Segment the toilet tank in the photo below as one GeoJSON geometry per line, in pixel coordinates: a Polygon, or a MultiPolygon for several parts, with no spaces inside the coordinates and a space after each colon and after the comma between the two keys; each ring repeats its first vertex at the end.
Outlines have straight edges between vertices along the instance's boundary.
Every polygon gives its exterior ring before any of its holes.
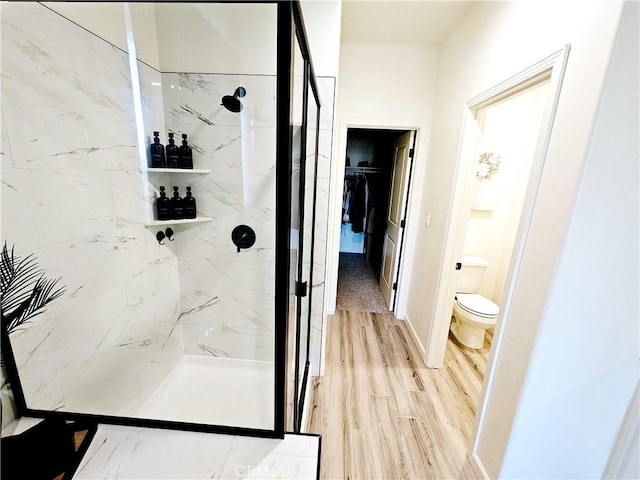
{"type": "Polygon", "coordinates": [[[457,272],[457,282],[456,291],[460,293],[475,293],[479,288],[489,263],[486,259],[476,256],[462,256],[461,260],[462,266],[461,270],[457,272]]]}

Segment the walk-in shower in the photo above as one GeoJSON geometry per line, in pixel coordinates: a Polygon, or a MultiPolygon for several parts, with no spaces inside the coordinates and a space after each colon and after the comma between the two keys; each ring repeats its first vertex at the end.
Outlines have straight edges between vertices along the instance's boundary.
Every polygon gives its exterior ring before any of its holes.
{"type": "MultiPolygon", "coordinates": [[[[58,290],[56,298],[32,307],[24,306],[23,322],[9,333],[4,319],[18,316],[15,300],[3,310],[3,357],[21,413],[35,415],[89,416],[101,421],[179,427],[271,436],[299,428],[308,376],[318,128],[320,103],[297,2],[137,3],[13,2],[2,4],[1,238],[18,262],[29,257],[58,290]]],[[[36,278],[2,271],[2,299],[38,296],[36,278]]]]}

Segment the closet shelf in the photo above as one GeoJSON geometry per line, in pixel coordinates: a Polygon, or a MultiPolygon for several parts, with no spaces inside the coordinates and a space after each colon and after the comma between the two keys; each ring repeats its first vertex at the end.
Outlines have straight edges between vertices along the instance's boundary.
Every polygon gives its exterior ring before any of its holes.
{"type": "Polygon", "coordinates": [[[197,217],[194,219],[168,220],[158,221],[160,220],[155,220],[143,223],[146,227],[166,225],[174,225],[189,224],[209,222],[213,219],[209,217],[197,217]]]}
{"type": "Polygon", "coordinates": [[[345,169],[345,173],[351,174],[354,173],[374,173],[389,172],[389,168],[371,167],[364,167],[350,166],[346,166],[345,169]]]}

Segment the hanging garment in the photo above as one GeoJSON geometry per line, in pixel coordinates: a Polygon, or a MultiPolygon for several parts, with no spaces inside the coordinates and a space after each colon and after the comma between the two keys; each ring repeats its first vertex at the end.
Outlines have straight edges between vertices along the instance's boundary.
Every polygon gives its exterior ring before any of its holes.
{"type": "Polygon", "coordinates": [[[361,233],[364,229],[364,219],[366,212],[366,180],[364,176],[359,176],[357,178],[348,213],[352,226],[352,231],[355,233],[361,233]]]}
{"type": "Polygon", "coordinates": [[[355,188],[355,177],[349,176],[344,178],[343,189],[342,215],[342,224],[350,223],[350,219],[348,214],[351,202],[352,195],[355,188]]]}

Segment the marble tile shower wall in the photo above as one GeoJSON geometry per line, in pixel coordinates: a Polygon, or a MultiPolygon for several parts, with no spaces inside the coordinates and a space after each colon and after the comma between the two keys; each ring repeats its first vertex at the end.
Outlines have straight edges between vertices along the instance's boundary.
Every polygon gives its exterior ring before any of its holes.
{"type": "Polygon", "coordinates": [[[181,292],[182,314],[179,323],[186,354],[209,355],[255,360],[274,361],[274,353],[275,200],[276,128],[275,76],[178,73],[162,73],[162,82],[164,93],[166,128],[178,134],[187,133],[193,150],[194,168],[208,169],[212,172],[191,180],[199,214],[213,218],[212,222],[188,227],[179,226],[176,235],[181,292]],[[234,227],[241,224],[251,226],[257,233],[254,247],[238,252],[230,238],[234,227]],[[242,99],[243,109],[240,113],[230,112],[220,105],[221,96],[231,94],[242,85],[248,94],[242,99]]]}
{"type": "MultiPolygon", "coordinates": [[[[200,214],[214,218],[213,222],[189,227],[180,226],[176,236],[183,313],[178,324],[187,353],[270,361],[274,359],[274,314],[275,204],[276,80],[275,76],[177,73],[162,73],[167,130],[178,134],[187,133],[194,152],[194,167],[211,170],[210,174],[193,179],[200,214]],[[231,231],[238,224],[250,225],[256,232],[256,245],[238,253],[231,241],[231,231]],[[241,113],[232,113],[219,105],[221,97],[232,93],[241,85],[248,92],[242,100],[244,107],[241,113]]],[[[334,88],[334,78],[319,78],[318,82],[322,100],[318,182],[311,345],[312,364],[317,368],[320,354],[325,266],[334,88]]],[[[312,198],[313,170],[309,169],[307,179],[307,199],[312,198]]]]}
{"type": "MultiPolygon", "coordinates": [[[[175,246],[160,247],[150,231],[143,226],[147,213],[146,197],[153,194],[141,176],[128,59],[125,53],[37,3],[2,4],[2,70],[1,187],[2,238],[22,256],[33,254],[49,277],[60,278],[67,291],[21,331],[12,334],[12,341],[30,407],[131,415],[144,397],[164,378],[184,352],[180,337],[169,337],[181,312],[175,246]]],[[[144,124],[165,129],[160,73],[140,63],[144,124]]]]}

